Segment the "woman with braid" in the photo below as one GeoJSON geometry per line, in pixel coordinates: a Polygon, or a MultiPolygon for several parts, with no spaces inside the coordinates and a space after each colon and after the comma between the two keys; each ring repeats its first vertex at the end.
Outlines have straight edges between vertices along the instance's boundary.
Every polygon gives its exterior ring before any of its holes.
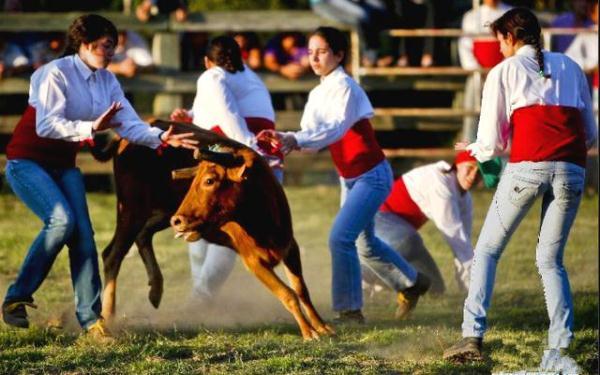
{"type": "Polygon", "coordinates": [[[540,370],[567,373],[579,373],[576,363],[563,352],[573,339],[573,305],[567,272],[563,264],[564,248],[579,205],[584,185],[586,151],[595,141],[597,133],[587,81],[583,72],[572,60],[562,54],[542,51],[540,36],[541,31],[537,18],[527,9],[517,8],[507,12],[491,24],[491,30],[500,42],[500,49],[506,59],[491,70],[485,82],[477,140],[472,144],[458,143],[455,148],[468,150],[478,161],[485,162],[511,146],[509,161],[501,178],[475,248],[468,295],[464,305],[462,331],[462,339],[444,352],[444,358],[453,361],[481,360],[482,339],[487,328],[487,313],[490,303],[498,260],[512,235],[527,212],[538,197],[542,197],[541,223],[536,252],[536,264],[542,280],[548,315],[550,320],[548,346],[543,355],[540,370]]]}

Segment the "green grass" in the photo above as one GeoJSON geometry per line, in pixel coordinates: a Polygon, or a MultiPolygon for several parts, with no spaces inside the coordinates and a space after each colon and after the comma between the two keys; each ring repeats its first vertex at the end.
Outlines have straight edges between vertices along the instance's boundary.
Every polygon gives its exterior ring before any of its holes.
{"type": "MultiPolygon", "coordinates": [[[[190,282],[187,248],[181,240],[173,240],[171,230],[156,235],[155,244],[165,280],[165,293],[159,310],[153,309],[147,299],[147,278],[140,258],[134,248],[123,264],[118,292],[118,340],[111,346],[96,345],[82,338],[75,320],[66,250],[62,252],[47,279],[35,296],[40,309],[30,312],[34,326],[31,330],[16,330],[0,325],[0,374],[69,373],[104,373],[109,374],[132,373],[224,373],[262,374],[266,373],[341,374],[421,373],[428,374],[510,372],[536,369],[546,341],[547,319],[540,280],[535,265],[535,246],[539,215],[539,204],[533,210],[515,234],[500,263],[494,297],[489,315],[490,327],[484,346],[486,362],[476,365],[455,366],[441,360],[442,350],[460,337],[463,297],[458,293],[453,277],[452,254],[435,227],[429,223],[420,232],[441,269],[449,290],[442,298],[422,298],[412,318],[405,321],[393,320],[394,296],[388,291],[366,299],[364,311],[369,323],[362,327],[338,327],[338,336],[314,342],[303,342],[291,317],[270,293],[238,263],[213,307],[187,304],[190,282]]],[[[585,197],[567,245],[565,262],[570,274],[575,306],[575,338],[570,353],[588,374],[598,372],[598,197],[585,197]]],[[[338,193],[335,187],[286,188],[292,207],[296,236],[301,246],[304,270],[309,288],[318,309],[327,320],[334,317],[330,307],[330,255],[326,246],[328,231],[338,206],[338,193]]],[[[0,287],[2,294],[15,275],[27,249],[40,227],[39,221],[13,196],[6,194],[0,196],[0,287]]],[[[110,195],[89,194],[89,203],[99,250],[110,240],[115,220],[114,197],[110,195]]],[[[477,236],[491,197],[489,192],[475,192],[474,232],[477,236]]]]}

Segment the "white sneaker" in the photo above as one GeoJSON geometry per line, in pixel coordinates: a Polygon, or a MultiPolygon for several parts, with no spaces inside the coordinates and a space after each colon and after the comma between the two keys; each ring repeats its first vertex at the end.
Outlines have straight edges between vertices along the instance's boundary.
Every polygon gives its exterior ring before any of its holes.
{"type": "Polygon", "coordinates": [[[581,373],[581,370],[573,359],[564,354],[563,355],[559,349],[547,349],[549,350],[544,350],[544,354],[540,366],[540,370],[546,372],[550,371],[554,371],[564,375],[579,374],[581,373]]]}
{"type": "Polygon", "coordinates": [[[458,286],[459,290],[464,293],[468,292],[470,281],[471,260],[467,261],[468,262],[461,263],[458,259],[454,258],[455,276],[458,286]]]}

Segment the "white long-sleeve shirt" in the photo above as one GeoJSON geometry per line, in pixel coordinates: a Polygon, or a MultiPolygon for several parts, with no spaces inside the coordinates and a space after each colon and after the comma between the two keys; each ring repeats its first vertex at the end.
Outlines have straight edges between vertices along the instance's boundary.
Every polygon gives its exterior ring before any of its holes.
{"type": "Polygon", "coordinates": [[[467,150],[481,162],[487,161],[501,153],[509,147],[512,136],[511,116],[516,109],[534,105],[551,105],[577,108],[581,109],[587,148],[591,147],[596,140],[597,132],[590,93],[585,75],[579,66],[569,58],[563,54],[544,51],[544,72],[552,76],[547,79],[540,77],[535,50],[532,46],[526,45],[518,49],[514,56],[506,59],[491,70],[488,75],[483,90],[481,111],[476,142],[467,146],[467,150]]]}
{"type": "Polygon", "coordinates": [[[94,72],[76,54],[55,60],[41,67],[33,73],[30,84],[29,103],[36,111],[36,132],[41,137],[59,139],[76,142],[90,138],[92,134],[92,124],[98,117],[108,109],[112,102],[121,102],[123,108],[113,118],[113,122],[120,122],[121,126],[114,129],[121,136],[134,143],[140,144],[155,148],[161,144],[159,137],[162,132],[159,128],[153,128],[141,120],[126,98],[114,74],[104,69],[99,69],[94,72]]]}
{"type": "Polygon", "coordinates": [[[257,117],[275,121],[275,115],[269,92],[259,77],[249,67],[245,66],[244,72],[229,73],[221,67],[214,67],[206,71],[198,78],[196,94],[191,112],[194,124],[202,128],[209,130],[217,126],[221,129],[226,136],[255,149],[256,143],[255,136],[248,128],[244,118],[251,117],[257,117]]]}
{"type": "Polygon", "coordinates": [[[586,33],[578,34],[565,52],[565,54],[575,61],[581,68],[587,71],[598,67],[599,56],[598,45],[598,32],[594,33],[586,33]]]}
{"type": "Polygon", "coordinates": [[[301,148],[319,150],[341,139],[350,128],[360,120],[373,117],[373,108],[364,90],[346,73],[342,67],[338,67],[326,76],[322,78],[320,84],[310,91],[300,124],[302,130],[292,133],[301,148]]]}
{"type": "MultiPolygon", "coordinates": [[[[462,20],[462,30],[467,33],[480,34],[490,33],[489,24],[494,21],[508,11],[512,7],[500,2],[496,8],[483,4],[480,5],[479,9],[473,9],[465,13],[462,20]]],[[[461,66],[465,69],[476,69],[480,67],[474,55],[473,48],[473,37],[460,37],[458,43],[458,49],[461,66]]],[[[490,38],[494,40],[494,36],[490,34],[490,38]]]]}
{"type": "Polygon", "coordinates": [[[462,263],[469,261],[473,258],[473,248],[471,243],[472,223],[472,200],[469,192],[461,193],[457,185],[456,172],[443,173],[451,169],[451,165],[444,161],[418,167],[404,174],[402,178],[410,196],[427,218],[431,220],[442,233],[457,259],[462,263]]]}

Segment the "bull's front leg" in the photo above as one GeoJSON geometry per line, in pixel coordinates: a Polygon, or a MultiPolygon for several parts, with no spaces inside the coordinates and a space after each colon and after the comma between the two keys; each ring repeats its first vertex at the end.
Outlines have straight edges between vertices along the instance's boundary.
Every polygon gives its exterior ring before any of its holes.
{"type": "Polygon", "coordinates": [[[238,223],[233,222],[229,222],[221,227],[222,231],[228,234],[232,241],[233,245],[241,257],[246,266],[280,301],[284,306],[295,318],[300,328],[302,335],[305,340],[317,339],[319,335],[308,322],[301,310],[300,303],[296,294],[286,285],[279,278],[275,273],[272,268],[265,266],[259,256],[260,252],[264,250],[259,248],[254,240],[238,223]]]}
{"type": "Polygon", "coordinates": [[[286,275],[293,289],[298,296],[314,329],[321,334],[326,335],[335,335],[335,330],[329,325],[324,322],[316,310],[312,302],[302,273],[302,269],[298,245],[294,238],[286,256],[283,260],[286,275]]]}

